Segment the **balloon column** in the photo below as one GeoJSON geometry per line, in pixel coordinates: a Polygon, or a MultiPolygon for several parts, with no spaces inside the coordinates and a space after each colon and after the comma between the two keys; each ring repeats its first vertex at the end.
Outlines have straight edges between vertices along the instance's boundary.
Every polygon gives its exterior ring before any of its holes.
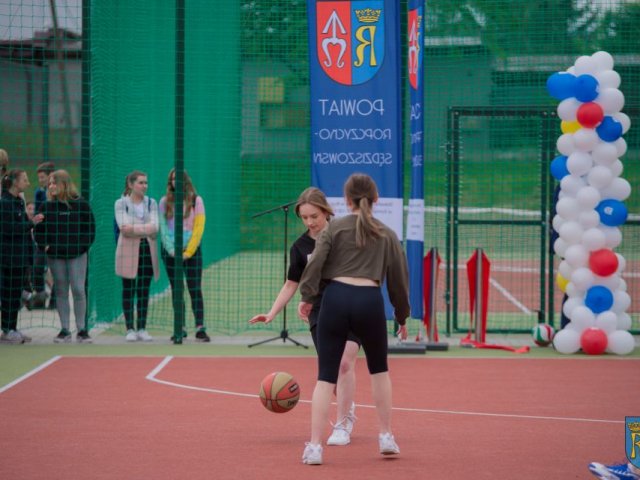
{"type": "Polygon", "coordinates": [[[630,118],[621,111],[624,105],[624,96],[618,88],[621,81],[620,75],[614,70],[614,60],[608,52],[600,51],[590,56],[580,56],[567,71],[555,73],[547,79],[547,91],[560,102],[557,108],[562,133],[557,140],[557,149],[560,153],[551,163],[551,173],[561,183],[553,226],[559,235],[553,249],[562,259],[558,267],[557,284],[569,296],[562,309],[571,322],[554,336],[553,344],[557,351],[568,355],[581,349],[588,354],[613,353],[623,355],[633,351],[635,343],[630,331],[631,319],[626,312],[631,302],[622,273],[625,268],[625,258],[613,251],[622,241],[620,227],[627,219],[627,209],[624,202],[630,195],[631,187],[628,181],[621,177],[623,165],[620,159],[626,152],[627,145],[623,137],[630,127],[630,118]]]}

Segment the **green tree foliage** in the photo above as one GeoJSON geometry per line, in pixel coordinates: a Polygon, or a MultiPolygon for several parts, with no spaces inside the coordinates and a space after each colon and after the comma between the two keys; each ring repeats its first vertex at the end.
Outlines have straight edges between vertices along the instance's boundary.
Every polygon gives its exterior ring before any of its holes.
{"type": "Polygon", "coordinates": [[[308,36],[306,0],[254,0],[242,2],[241,29],[242,34],[241,45],[243,56],[257,60],[280,61],[296,74],[294,81],[306,82],[308,78],[308,36]]]}

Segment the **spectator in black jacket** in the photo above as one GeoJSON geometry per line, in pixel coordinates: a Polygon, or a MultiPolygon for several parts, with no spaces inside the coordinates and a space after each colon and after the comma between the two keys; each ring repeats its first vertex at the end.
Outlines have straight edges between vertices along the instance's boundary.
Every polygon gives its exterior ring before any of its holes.
{"type": "Polygon", "coordinates": [[[53,341],[57,343],[71,341],[69,291],[70,286],[73,297],[75,318],[77,329],[76,341],[91,343],[85,322],[86,310],[86,301],[85,284],[89,249],[95,239],[95,220],[89,204],[80,195],[66,170],[57,170],[49,176],[47,196],[48,200],[41,208],[40,213],[44,214],[44,221],[35,228],[35,237],[38,248],[46,252],[48,265],[53,275],[57,306],[62,329],[53,341]]]}
{"type": "Polygon", "coordinates": [[[1,267],[0,284],[1,319],[2,331],[0,342],[5,343],[23,343],[31,339],[20,332],[17,328],[18,313],[21,307],[21,297],[27,269],[31,263],[33,251],[32,228],[43,220],[43,214],[35,215],[32,220],[28,219],[22,193],[30,186],[26,172],[21,169],[12,169],[2,176],[2,195],[0,201],[0,263],[1,267]]]}

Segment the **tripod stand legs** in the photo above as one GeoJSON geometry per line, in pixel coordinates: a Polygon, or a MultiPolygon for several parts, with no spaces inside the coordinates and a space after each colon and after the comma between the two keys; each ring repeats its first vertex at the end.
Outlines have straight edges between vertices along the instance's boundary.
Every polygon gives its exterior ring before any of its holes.
{"type": "Polygon", "coordinates": [[[252,344],[248,344],[248,348],[270,342],[275,340],[282,339],[284,344],[287,340],[298,346],[308,349],[309,347],[305,345],[290,337],[286,328],[282,329],[279,336],[260,341],[252,344]]]}

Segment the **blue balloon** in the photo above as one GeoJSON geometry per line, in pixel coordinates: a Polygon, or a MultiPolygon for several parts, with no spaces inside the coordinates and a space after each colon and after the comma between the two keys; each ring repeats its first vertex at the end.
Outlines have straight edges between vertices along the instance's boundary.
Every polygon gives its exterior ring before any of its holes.
{"type": "Polygon", "coordinates": [[[613,142],[622,136],[623,130],[622,124],[610,116],[605,116],[600,125],[596,129],[598,136],[604,141],[609,142],[613,142]]]}
{"type": "Polygon", "coordinates": [[[567,156],[563,155],[559,155],[552,161],[550,165],[550,169],[551,173],[555,179],[559,181],[566,176],[570,174],[567,167],[567,156]]]}
{"type": "Polygon", "coordinates": [[[572,74],[565,72],[558,72],[551,75],[547,80],[547,90],[551,96],[559,100],[563,100],[574,96],[576,77],[572,74]]]}
{"type": "Polygon", "coordinates": [[[595,209],[599,214],[601,223],[608,226],[613,226],[611,227],[622,225],[626,221],[628,214],[628,210],[623,202],[615,199],[605,199],[598,204],[595,209]]]}
{"type": "Polygon", "coordinates": [[[607,288],[600,285],[596,285],[587,290],[585,299],[584,301],[586,306],[596,314],[609,310],[613,304],[613,293],[607,288]]]}
{"type": "Polygon", "coordinates": [[[595,99],[598,95],[598,89],[599,83],[594,76],[586,74],[584,74],[577,77],[575,83],[574,91],[574,95],[576,99],[582,102],[590,102],[595,99]]]}

